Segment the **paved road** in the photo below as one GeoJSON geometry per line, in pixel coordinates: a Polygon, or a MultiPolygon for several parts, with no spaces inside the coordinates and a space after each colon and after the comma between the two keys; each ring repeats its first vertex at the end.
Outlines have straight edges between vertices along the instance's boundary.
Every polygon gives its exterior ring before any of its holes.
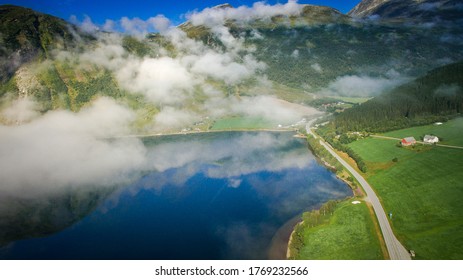
{"type": "MultiPolygon", "coordinates": [[[[409,260],[411,259],[410,255],[400,242],[398,241],[393,232],[383,208],[377,196],[371,187],[365,179],[354,169],[338,155],[335,152],[331,146],[320,139],[320,144],[322,145],[355,177],[362,186],[366,193],[367,197],[366,199],[371,203],[373,207],[378,220],[390,258],[393,260],[409,260]]],[[[316,138],[319,138],[311,131],[311,125],[315,120],[308,122],[306,128],[307,132],[312,135],[316,138]]]]}

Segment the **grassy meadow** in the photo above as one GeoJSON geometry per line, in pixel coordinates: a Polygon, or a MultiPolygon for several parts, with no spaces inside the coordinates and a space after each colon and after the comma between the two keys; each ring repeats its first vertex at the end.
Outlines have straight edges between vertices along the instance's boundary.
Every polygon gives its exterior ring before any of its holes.
{"type": "MultiPolygon", "coordinates": [[[[392,225],[397,236],[407,249],[415,250],[417,259],[463,259],[463,205],[461,201],[463,194],[463,150],[427,145],[417,145],[413,147],[396,147],[397,140],[392,140],[373,138],[367,138],[348,144],[352,149],[362,157],[367,165],[368,171],[365,176],[375,190],[382,201],[386,213],[392,212],[392,225]]],[[[439,126],[431,125],[393,131],[383,135],[400,138],[413,135],[418,140],[423,134],[433,134],[443,138],[443,144],[456,145],[463,145],[463,118],[458,118],[439,126]]]]}
{"type": "Polygon", "coordinates": [[[423,136],[427,134],[436,135],[441,139],[440,144],[452,145],[463,146],[463,118],[458,118],[447,122],[441,125],[435,125],[435,124],[404,129],[394,131],[383,134],[386,136],[400,138],[411,136],[415,137],[418,141],[422,140],[423,136]]]}
{"type": "Polygon", "coordinates": [[[344,260],[367,260],[384,259],[377,233],[367,205],[363,202],[360,204],[352,204],[353,199],[338,204],[332,215],[327,218],[320,224],[314,227],[304,226],[302,234],[305,245],[300,249],[298,254],[294,259],[329,260],[337,259],[344,260]]]}

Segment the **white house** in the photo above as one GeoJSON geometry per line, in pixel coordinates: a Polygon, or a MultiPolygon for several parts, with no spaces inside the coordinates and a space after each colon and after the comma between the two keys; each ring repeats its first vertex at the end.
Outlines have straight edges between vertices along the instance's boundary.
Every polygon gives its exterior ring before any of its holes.
{"type": "Polygon", "coordinates": [[[427,144],[433,144],[439,142],[439,140],[437,136],[429,135],[425,135],[423,139],[423,142],[427,144]]]}

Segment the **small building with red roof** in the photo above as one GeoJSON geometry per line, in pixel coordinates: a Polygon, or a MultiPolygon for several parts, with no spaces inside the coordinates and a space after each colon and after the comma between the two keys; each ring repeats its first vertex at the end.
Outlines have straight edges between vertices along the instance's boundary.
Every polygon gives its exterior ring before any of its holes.
{"type": "Polygon", "coordinates": [[[416,143],[416,141],[414,137],[406,137],[401,140],[401,145],[404,146],[408,146],[415,145],[416,143]]]}

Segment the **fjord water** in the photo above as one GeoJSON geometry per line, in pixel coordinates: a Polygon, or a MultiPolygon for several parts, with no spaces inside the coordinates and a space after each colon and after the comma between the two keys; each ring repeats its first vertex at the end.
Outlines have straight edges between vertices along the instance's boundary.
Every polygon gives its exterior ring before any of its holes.
{"type": "Polygon", "coordinates": [[[307,147],[305,140],[294,138],[291,133],[251,132],[226,132],[144,138],[144,143],[147,148],[149,169],[140,171],[138,180],[111,193],[91,212],[71,226],[47,236],[16,241],[1,249],[0,257],[7,259],[268,259],[273,237],[283,225],[304,211],[314,208],[331,199],[341,199],[352,194],[350,189],[331,173],[317,163],[307,147]]]}

